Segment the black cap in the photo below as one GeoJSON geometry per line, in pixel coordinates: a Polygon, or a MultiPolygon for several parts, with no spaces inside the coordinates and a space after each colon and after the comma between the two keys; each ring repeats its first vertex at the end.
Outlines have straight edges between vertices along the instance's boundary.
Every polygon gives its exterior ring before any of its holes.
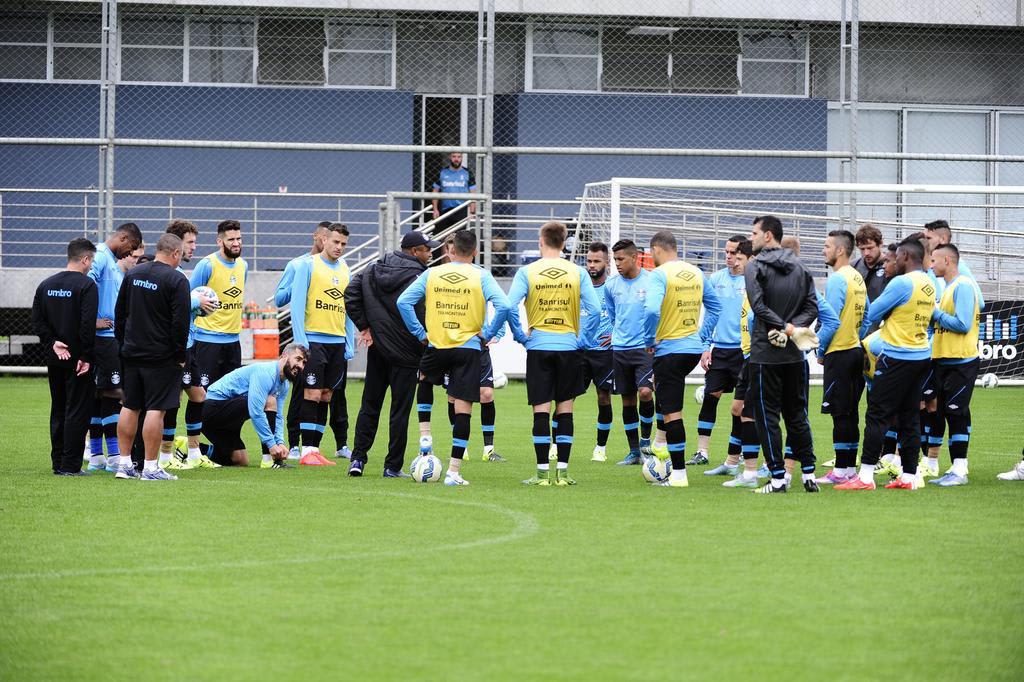
{"type": "Polygon", "coordinates": [[[424,245],[428,246],[431,250],[438,248],[441,244],[437,241],[431,240],[421,232],[413,230],[403,236],[400,247],[402,249],[409,249],[424,245]]]}

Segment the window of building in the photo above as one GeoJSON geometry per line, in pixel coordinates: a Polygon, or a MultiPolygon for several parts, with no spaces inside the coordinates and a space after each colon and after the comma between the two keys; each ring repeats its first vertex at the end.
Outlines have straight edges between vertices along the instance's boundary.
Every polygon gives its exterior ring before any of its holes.
{"type": "Polygon", "coordinates": [[[394,23],[352,23],[332,19],[327,22],[327,52],[328,84],[334,86],[393,88],[395,81],[395,61],[396,39],[394,23]]]}
{"type": "Polygon", "coordinates": [[[551,25],[531,26],[527,34],[527,59],[526,90],[571,91],[595,92],[600,90],[601,74],[601,31],[599,27],[551,25]]]}
{"type": "Polygon", "coordinates": [[[767,31],[758,32],[744,31],[740,33],[740,53],[738,63],[739,93],[747,95],[797,96],[809,96],[809,42],[807,33],[767,31]]]}
{"type": "Polygon", "coordinates": [[[258,70],[258,82],[262,84],[321,85],[325,84],[324,59],[325,35],[323,19],[313,18],[275,17],[260,17],[257,28],[258,70]]]}
{"type": "Polygon", "coordinates": [[[132,82],[182,82],[184,75],[185,18],[181,17],[168,17],[145,15],[125,15],[121,21],[121,37],[120,80],[132,82]]]}
{"type": "Polygon", "coordinates": [[[249,17],[191,17],[188,22],[188,83],[229,83],[250,84],[254,82],[255,44],[255,20],[249,17]]]}
{"type": "Polygon", "coordinates": [[[79,80],[98,81],[101,76],[101,52],[102,28],[100,14],[55,14],[53,16],[53,41],[52,76],[54,80],[79,80]]]}
{"type": "Polygon", "coordinates": [[[0,79],[21,80],[42,80],[47,78],[49,17],[47,13],[20,13],[2,12],[0,16],[0,79]]]}

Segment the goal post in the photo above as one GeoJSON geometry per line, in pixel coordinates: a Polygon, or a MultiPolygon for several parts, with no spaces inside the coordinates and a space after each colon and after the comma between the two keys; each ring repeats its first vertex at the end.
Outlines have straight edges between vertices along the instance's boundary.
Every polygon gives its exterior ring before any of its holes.
{"type": "Polygon", "coordinates": [[[952,231],[952,242],[960,248],[963,261],[977,281],[987,304],[981,318],[982,338],[979,344],[983,373],[989,371],[1006,380],[1024,380],[1024,186],[790,182],[653,178],[613,178],[586,184],[581,196],[573,248],[574,256],[583,258],[591,242],[602,241],[610,247],[619,239],[631,239],[646,252],[652,235],[661,230],[673,231],[680,246],[680,256],[698,266],[708,274],[724,266],[724,244],[732,235],[748,235],[754,218],[769,213],[781,219],[786,234],[798,238],[803,261],[822,287],[828,272],[821,249],[829,231],[843,229],[853,232],[867,223],[880,229],[885,244],[896,242],[922,229],[927,222],[946,219],[952,231]],[[851,206],[856,206],[856,217],[850,217],[851,206]]]}

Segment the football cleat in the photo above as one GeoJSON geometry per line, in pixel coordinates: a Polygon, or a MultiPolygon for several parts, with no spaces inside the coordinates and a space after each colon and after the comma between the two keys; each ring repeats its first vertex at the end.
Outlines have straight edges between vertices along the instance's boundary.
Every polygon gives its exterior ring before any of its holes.
{"type": "Polygon", "coordinates": [[[769,470],[766,464],[762,463],[757,470],[757,478],[769,478],[770,474],[769,470]]]}
{"type": "Polygon", "coordinates": [[[423,455],[432,454],[432,436],[421,436],[419,442],[420,454],[423,455]]]}
{"type": "Polygon", "coordinates": [[[495,451],[494,446],[485,446],[482,456],[482,460],[486,462],[502,463],[508,460],[495,451]]]}
{"type": "Polygon", "coordinates": [[[383,478],[412,478],[411,475],[401,470],[402,469],[394,470],[385,468],[383,472],[383,478]]]}
{"type": "Polygon", "coordinates": [[[211,460],[208,456],[204,455],[200,455],[198,459],[198,463],[193,465],[193,468],[221,468],[222,465],[216,463],[211,460]]]}
{"type": "Polygon", "coordinates": [[[550,486],[551,484],[549,479],[546,474],[543,476],[534,476],[528,479],[522,481],[522,484],[532,486],[550,486]]]}
{"type": "Polygon", "coordinates": [[[288,460],[292,460],[296,461],[301,459],[301,452],[299,446],[294,447],[290,448],[287,458],[288,460]]]}
{"type": "Polygon", "coordinates": [[[607,462],[606,448],[602,446],[595,446],[592,455],[591,461],[596,462],[607,462]]]}
{"type": "Polygon", "coordinates": [[[1024,481],[1024,461],[1017,464],[1014,468],[1009,471],[997,474],[997,479],[1007,481],[1024,481]]]}
{"type": "Polygon", "coordinates": [[[346,459],[350,460],[353,454],[346,444],[345,446],[343,446],[335,452],[335,458],[340,459],[346,459]]]}
{"type": "Polygon", "coordinates": [[[361,460],[352,460],[348,470],[348,475],[351,477],[360,477],[362,476],[365,463],[361,460]]]}
{"type": "Polygon", "coordinates": [[[747,477],[740,473],[732,479],[723,483],[721,486],[731,488],[750,488],[752,489],[758,487],[757,477],[747,477]]]}
{"type": "Polygon", "coordinates": [[[707,456],[707,453],[699,449],[690,460],[686,461],[686,466],[694,466],[705,465],[709,464],[709,460],[707,456]]]}
{"type": "Polygon", "coordinates": [[[904,489],[913,490],[918,487],[913,483],[903,481],[902,478],[898,478],[891,481],[884,486],[887,489],[904,489]]]}
{"type": "Polygon", "coordinates": [[[137,479],[141,476],[133,463],[131,465],[120,467],[115,475],[115,478],[120,479],[137,479]]]}
{"type": "Polygon", "coordinates": [[[968,485],[968,478],[965,476],[961,476],[952,472],[950,472],[939,478],[928,481],[929,484],[933,484],[942,487],[950,487],[968,485]]]}
{"type": "Polygon", "coordinates": [[[117,473],[120,468],[119,459],[119,455],[107,456],[105,470],[109,473],[117,473]]]}
{"type": "Polygon", "coordinates": [[[788,490],[788,486],[784,484],[782,487],[775,487],[770,480],[768,483],[762,486],[754,488],[752,492],[759,494],[765,494],[786,493],[788,490]]]}
{"type": "Polygon", "coordinates": [[[294,465],[290,464],[285,460],[275,460],[270,468],[275,469],[297,468],[294,465]]]}
{"type": "MultiPolygon", "coordinates": [[[[827,474],[816,479],[815,482],[820,485],[827,484],[840,484],[845,483],[850,480],[851,476],[840,474],[834,469],[827,474]]],[[[854,473],[852,477],[857,477],[854,473]]]]}
{"type": "Polygon", "coordinates": [[[577,481],[569,476],[566,470],[557,470],[556,473],[555,486],[572,486],[577,485],[577,481]]]}
{"type": "Polygon", "coordinates": [[[940,477],[938,467],[930,467],[927,463],[927,459],[923,459],[919,462],[917,475],[924,477],[935,478],[940,477]]]}
{"type": "Polygon", "coordinates": [[[169,473],[163,469],[158,467],[154,470],[150,471],[143,471],[139,480],[147,481],[166,480],[178,480],[177,476],[169,473]]]}
{"type": "Polygon", "coordinates": [[[897,466],[892,461],[879,461],[876,465],[874,471],[874,475],[887,475],[891,477],[898,478],[902,473],[902,468],[897,466]]]}
{"type": "Polygon", "coordinates": [[[89,463],[86,468],[86,472],[104,472],[108,471],[105,464],[101,464],[95,465],[89,463]]]}
{"type": "Polygon", "coordinates": [[[456,473],[448,473],[445,478],[444,485],[452,487],[457,486],[464,486],[469,485],[469,482],[462,478],[460,474],[456,473]]]}
{"type": "Polygon", "coordinates": [[[93,475],[86,471],[78,470],[76,471],[55,471],[54,474],[59,476],[80,477],[93,475]]]}
{"type": "Polygon", "coordinates": [[[688,478],[674,479],[670,476],[668,479],[651,484],[653,485],[663,487],[689,487],[688,478]]]}
{"type": "Polygon", "coordinates": [[[704,472],[704,476],[736,476],[738,469],[738,465],[733,465],[731,466],[724,463],[714,468],[704,472]]]}
{"type": "Polygon", "coordinates": [[[161,466],[163,469],[170,470],[189,470],[193,468],[193,465],[181,459],[175,455],[172,455],[169,461],[161,466]]]}
{"type": "Polygon", "coordinates": [[[185,436],[179,436],[174,438],[173,445],[173,449],[178,458],[182,460],[186,459],[188,448],[188,438],[185,436]]]}
{"type": "Polygon", "coordinates": [[[645,457],[649,457],[653,455],[650,439],[640,438],[640,449],[641,455],[645,457]]]}
{"type": "Polygon", "coordinates": [[[834,486],[833,490],[875,490],[876,488],[875,482],[865,483],[857,476],[848,481],[834,486]]]}
{"type": "Polygon", "coordinates": [[[624,459],[617,463],[619,465],[638,465],[642,463],[642,457],[640,451],[630,451],[624,459]]]}
{"type": "Polygon", "coordinates": [[[803,486],[806,492],[811,493],[819,493],[819,488],[814,478],[810,479],[803,480],[803,486]]]}
{"type": "Polygon", "coordinates": [[[661,460],[665,460],[671,458],[666,444],[662,445],[652,445],[651,450],[652,454],[657,457],[661,460]]]}

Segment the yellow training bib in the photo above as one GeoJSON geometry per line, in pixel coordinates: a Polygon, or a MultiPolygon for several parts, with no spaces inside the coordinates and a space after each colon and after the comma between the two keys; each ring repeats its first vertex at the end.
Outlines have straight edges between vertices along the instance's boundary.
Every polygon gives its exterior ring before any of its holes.
{"type": "Polygon", "coordinates": [[[967,333],[958,333],[935,325],[935,333],[933,339],[933,358],[975,358],[978,354],[979,327],[980,321],[980,309],[973,283],[961,275],[947,285],[941,298],[939,305],[940,310],[951,315],[955,315],[954,291],[961,286],[969,287],[974,298],[974,307],[971,326],[967,333]]]}
{"type": "Polygon", "coordinates": [[[654,271],[663,273],[666,281],[664,298],[661,307],[661,311],[655,336],[656,342],[682,338],[696,334],[698,330],[703,293],[704,279],[700,269],[684,261],[676,260],[661,265],[654,271]]]}
{"type": "Polygon", "coordinates": [[[751,340],[749,323],[750,305],[746,294],[744,291],[742,304],[740,310],[740,332],[741,340],[740,344],[742,353],[745,357],[749,356],[751,348],[751,340]]]}
{"type": "Polygon", "coordinates": [[[839,317],[840,324],[825,353],[841,351],[856,348],[860,343],[859,333],[865,310],[867,297],[865,284],[861,274],[848,264],[835,272],[833,276],[842,277],[846,283],[846,292],[844,304],[841,311],[836,311],[839,317]]]}
{"type": "Polygon", "coordinates": [[[912,281],[912,292],[908,301],[894,308],[881,329],[881,339],[892,346],[910,350],[926,349],[930,346],[927,330],[935,303],[935,287],[928,275],[922,271],[915,271],[906,274],[912,281]]]}
{"type": "Polygon", "coordinates": [[[344,292],[349,283],[350,275],[347,265],[339,260],[334,267],[327,263],[322,255],[312,257],[312,268],[310,282],[307,293],[305,313],[305,332],[316,333],[342,337],[346,335],[346,316],[344,292]]]}
{"type": "Polygon", "coordinates": [[[580,307],[580,268],[574,264],[561,258],[545,258],[533,262],[526,267],[528,286],[528,291],[525,301],[528,325],[531,330],[577,335],[579,331],[580,307]]]}
{"type": "Polygon", "coordinates": [[[440,349],[460,347],[474,336],[479,335],[485,322],[486,304],[482,286],[482,271],[471,264],[461,263],[450,263],[430,269],[426,284],[425,307],[425,323],[428,339],[434,347],[440,349]]]}
{"type": "Polygon", "coordinates": [[[196,327],[204,330],[226,334],[239,334],[241,325],[247,264],[242,258],[237,258],[232,266],[224,264],[216,252],[203,259],[211,265],[211,272],[207,285],[216,292],[220,302],[220,307],[211,313],[195,320],[196,327]]]}

